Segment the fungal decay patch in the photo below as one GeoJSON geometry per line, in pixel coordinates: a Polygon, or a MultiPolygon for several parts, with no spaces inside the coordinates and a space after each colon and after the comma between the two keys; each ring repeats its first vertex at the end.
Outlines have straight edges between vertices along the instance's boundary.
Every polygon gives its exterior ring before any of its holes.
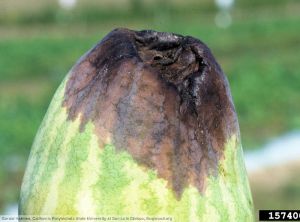
{"type": "Polygon", "coordinates": [[[222,158],[226,141],[232,135],[238,132],[237,120],[226,78],[208,48],[201,41],[189,36],[185,37],[171,33],[162,33],[149,30],[143,31],[133,31],[126,29],[116,29],[110,33],[81,59],[72,69],[66,87],[63,106],[67,108],[69,120],[73,120],[81,113],[81,131],[88,121],[92,121],[101,146],[105,143],[104,138],[110,137],[117,150],[126,150],[134,159],[138,163],[144,167],[156,170],[159,177],[168,181],[168,186],[172,188],[176,197],[180,198],[185,187],[191,184],[201,192],[205,190],[205,182],[208,175],[218,176],[218,162],[222,158]]]}

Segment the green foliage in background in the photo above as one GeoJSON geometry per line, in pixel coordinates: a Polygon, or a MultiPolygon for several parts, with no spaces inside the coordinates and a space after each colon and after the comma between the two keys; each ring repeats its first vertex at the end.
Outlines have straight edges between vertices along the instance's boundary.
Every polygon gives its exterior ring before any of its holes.
{"type": "Polygon", "coordinates": [[[71,67],[79,57],[100,40],[103,36],[116,27],[126,27],[137,30],[150,29],[174,32],[197,37],[203,40],[212,50],[228,77],[239,118],[244,148],[254,148],[271,138],[291,130],[300,128],[300,95],[299,91],[300,85],[300,37],[300,2],[295,0],[284,1],[280,0],[269,1],[265,0],[248,1],[244,0],[238,1],[235,8],[231,10],[233,25],[226,29],[215,27],[214,20],[217,10],[212,1],[197,1],[191,0],[184,4],[180,1],[145,1],[141,4],[137,1],[121,1],[126,5],[113,3],[117,1],[79,1],[78,7],[71,10],[64,10],[58,7],[57,3],[49,0],[42,1],[30,0],[26,3],[3,0],[0,4],[0,160],[0,190],[6,195],[0,195],[0,210],[5,202],[15,202],[18,197],[18,189],[26,160],[35,134],[56,88],[71,67]]]}

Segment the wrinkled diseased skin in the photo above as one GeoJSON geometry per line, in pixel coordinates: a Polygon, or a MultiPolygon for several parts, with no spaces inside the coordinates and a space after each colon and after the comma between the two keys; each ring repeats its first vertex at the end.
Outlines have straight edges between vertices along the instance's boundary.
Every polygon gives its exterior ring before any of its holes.
{"type": "Polygon", "coordinates": [[[117,29],[109,34],[74,67],[66,88],[64,104],[69,114],[69,119],[74,120],[79,113],[83,113],[81,126],[82,130],[88,121],[92,121],[100,138],[111,136],[117,149],[126,149],[137,162],[151,169],[157,170],[158,176],[166,179],[179,199],[184,188],[190,184],[203,191],[205,184],[205,178],[210,174],[217,175],[218,160],[223,156],[225,141],[232,135],[238,133],[238,125],[226,78],[208,48],[199,40],[170,33],[161,33],[153,31],[144,31],[136,32],[124,29],[117,29]]]}
{"type": "Polygon", "coordinates": [[[116,29],[110,33],[76,63],[59,87],[54,96],[34,141],[31,151],[22,185],[19,209],[19,214],[32,215],[110,216],[171,216],[175,222],[198,222],[202,221],[217,222],[250,222],[254,220],[251,194],[245,169],[237,119],[226,78],[208,48],[199,40],[170,33],[163,33],[152,31],[133,31],[126,29],[116,29]]]}

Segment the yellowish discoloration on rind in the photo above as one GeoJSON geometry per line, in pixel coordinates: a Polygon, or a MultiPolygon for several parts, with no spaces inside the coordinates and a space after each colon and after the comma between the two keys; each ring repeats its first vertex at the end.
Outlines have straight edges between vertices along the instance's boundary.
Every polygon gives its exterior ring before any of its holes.
{"type": "MultiPolygon", "coordinates": [[[[98,138],[93,133],[93,126],[90,122],[82,133],[78,132],[79,121],[67,121],[67,115],[65,109],[61,107],[61,103],[65,84],[64,82],[56,94],[37,136],[32,149],[21,192],[20,214],[61,214],[68,215],[72,214],[83,215],[168,215],[173,217],[175,221],[182,222],[213,221],[254,221],[251,196],[243,161],[241,146],[234,134],[228,141],[225,148],[224,157],[219,163],[219,177],[207,177],[207,189],[201,195],[196,188],[191,186],[185,189],[180,200],[176,199],[173,192],[167,185],[167,181],[157,177],[156,171],[140,167],[126,151],[116,151],[112,143],[99,148],[98,138]],[[71,149],[74,153],[74,146],[77,150],[79,157],[75,155],[70,155],[71,149]],[[58,134],[56,129],[66,129],[66,133],[58,134]],[[63,143],[55,142],[59,137],[63,143]],[[50,175],[51,178],[44,178],[43,175],[50,175]],[[55,167],[49,165],[53,163],[57,163],[55,167]],[[58,149],[52,155],[53,149],[58,149]],[[50,168],[53,172],[47,173],[50,168]]],[[[109,141],[111,138],[103,138],[103,141],[109,141]]]]}
{"type": "Polygon", "coordinates": [[[98,146],[98,143],[96,135],[92,135],[92,137],[90,143],[90,150],[88,155],[88,159],[81,166],[81,173],[82,177],[81,182],[77,196],[76,195],[77,200],[76,207],[78,210],[79,214],[84,215],[95,215],[96,213],[96,202],[93,197],[93,193],[91,188],[96,184],[98,175],[99,175],[101,167],[100,156],[100,150],[98,146]]]}

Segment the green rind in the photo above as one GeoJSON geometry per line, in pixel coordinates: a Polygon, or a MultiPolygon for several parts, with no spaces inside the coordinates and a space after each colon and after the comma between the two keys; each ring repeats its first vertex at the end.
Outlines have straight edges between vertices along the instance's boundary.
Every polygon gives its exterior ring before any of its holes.
{"type": "MultiPolygon", "coordinates": [[[[107,144],[103,147],[99,147],[99,138],[95,135],[92,123],[87,124],[83,132],[79,132],[80,116],[74,121],[68,121],[66,110],[62,107],[65,85],[65,80],[57,91],[37,135],[32,148],[21,191],[20,214],[43,215],[82,215],[87,216],[98,215],[115,215],[138,216],[147,215],[152,216],[167,215],[173,217],[174,221],[182,222],[187,221],[191,222],[204,221],[242,221],[246,222],[254,221],[252,201],[243,159],[242,149],[237,137],[233,135],[226,143],[224,157],[219,163],[219,173],[218,177],[211,176],[207,179],[205,192],[201,195],[195,187],[190,186],[185,189],[181,198],[177,200],[173,192],[167,185],[167,181],[157,177],[157,172],[142,167],[136,163],[129,153],[125,151],[116,151],[113,144],[107,144]]],[[[110,138],[102,138],[105,142],[110,138]]]]}

